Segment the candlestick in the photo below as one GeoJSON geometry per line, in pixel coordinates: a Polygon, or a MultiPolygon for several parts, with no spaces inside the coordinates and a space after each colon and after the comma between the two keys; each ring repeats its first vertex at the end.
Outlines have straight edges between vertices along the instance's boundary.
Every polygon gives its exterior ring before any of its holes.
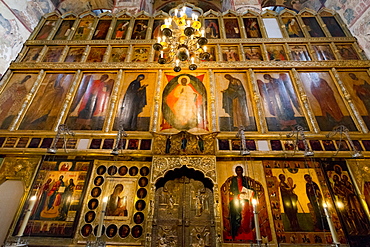
{"type": "Polygon", "coordinates": [[[96,237],[98,238],[101,237],[102,233],[102,231],[104,219],[105,214],[107,205],[108,197],[104,197],[102,201],[102,209],[99,222],[97,233],[96,237]]]}
{"type": "Polygon", "coordinates": [[[339,246],[340,244],[339,238],[333,222],[329,213],[328,207],[326,203],[323,203],[324,211],[327,218],[328,223],[330,230],[332,236],[333,242],[336,246],[339,246]]]}
{"type": "Polygon", "coordinates": [[[36,196],[32,196],[30,199],[30,203],[25,215],[21,226],[18,232],[17,236],[19,237],[23,236],[24,231],[26,227],[32,212],[34,206],[37,198],[36,196]]]}
{"type": "Polygon", "coordinates": [[[204,37],[205,31],[203,28],[201,31],[201,36],[204,37]]]}
{"type": "Polygon", "coordinates": [[[262,240],[260,230],[258,215],[257,206],[257,201],[256,199],[252,199],[252,201],[254,217],[255,228],[256,236],[257,245],[260,246],[261,246],[262,240]]]}

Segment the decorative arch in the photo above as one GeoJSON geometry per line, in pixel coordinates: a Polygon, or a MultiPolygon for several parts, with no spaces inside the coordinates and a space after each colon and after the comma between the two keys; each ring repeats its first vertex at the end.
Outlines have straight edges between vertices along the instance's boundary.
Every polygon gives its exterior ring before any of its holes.
{"type": "Polygon", "coordinates": [[[152,183],[155,184],[159,179],[164,177],[168,171],[185,166],[189,168],[193,168],[194,170],[202,172],[204,174],[205,178],[209,178],[215,186],[217,184],[216,175],[216,160],[214,156],[201,156],[203,157],[195,156],[166,156],[168,157],[162,156],[154,156],[152,166],[152,183]]]}

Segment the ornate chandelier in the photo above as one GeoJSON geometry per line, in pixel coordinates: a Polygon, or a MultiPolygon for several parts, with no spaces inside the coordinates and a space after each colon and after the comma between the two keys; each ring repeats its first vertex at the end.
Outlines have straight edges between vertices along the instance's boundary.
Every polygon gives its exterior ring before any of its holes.
{"type": "Polygon", "coordinates": [[[198,15],[192,12],[191,19],[186,15],[186,6],[184,5],[180,12],[178,9],[172,10],[173,16],[165,20],[165,23],[160,27],[163,34],[163,37],[157,37],[157,41],[153,46],[154,50],[160,52],[158,60],[158,64],[167,64],[171,63],[174,64],[174,72],[181,72],[181,65],[189,64],[189,70],[196,70],[198,66],[195,64],[200,60],[208,60],[211,54],[207,52],[206,44],[209,42],[204,36],[204,29],[201,30],[201,24],[198,20],[198,15]]]}

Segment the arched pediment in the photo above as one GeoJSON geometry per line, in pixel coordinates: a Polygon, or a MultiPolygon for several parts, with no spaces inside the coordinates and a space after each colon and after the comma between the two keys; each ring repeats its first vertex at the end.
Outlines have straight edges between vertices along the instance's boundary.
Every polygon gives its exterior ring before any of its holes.
{"type": "Polygon", "coordinates": [[[222,16],[225,17],[238,17],[239,15],[238,13],[232,10],[227,10],[227,11],[222,13],[222,16]]]}
{"type": "Polygon", "coordinates": [[[58,13],[54,12],[47,14],[43,16],[44,18],[45,19],[52,20],[56,20],[61,17],[60,16],[58,13]]]}
{"type": "Polygon", "coordinates": [[[108,12],[104,12],[100,14],[99,15],[98,17],[102,19],[110,19],[114,16],[113,15],[111,12],[107,11],[108,12]]]}
{"type": "Polygon", "coordinates": [[[115,14],[116,18],[132,18],[132,14],[126,11],[121,11],[115,14]]]}
{"type": "Polygon", "coordinates": [[[143,10],[139,12],[133,17],[137,18],[146,19],[144,18],[149,18],[151,17],[150,14],[143,10]]]}
{"type": "Polygon", "coordinates": [[[274,18],[278,16],[278,15],[279,14],[274,11],[270,10],[266,10],[262,12],[261,16],[265,18],[269,18],[274,17],[274,18]]]}
{"type": "Polygon", "coordinates": [[[297,13],[289,9],[286,9],[282,10],[279,14],[280,17],[294,17],[298,14],[297,13]]]}
{"type": "Polygon", "coordinates": [[[323,16],[335,16],[336,12],[333,10],[328,9],[326,8],[322,8],[322,10],[321,8],[319,12],[318,10],[318,15],[323,16]]]}
{"type": "Polygon", "coordinates": [[[303,9],[298,13],[303,17],[315,16],[317,13],[316,11],[308,8],[305,8],[303,9]]]}
{"type": "Polygon", "coordinates": [[[93,12],[89,11],[88,11],[81,13],[79,16],[79,18],[82,18],[80,19],[85,18],[83,19],[95,18],[96,16],[93,12]]]}
{"type": "Polygon", "coordinates": [[[166,18],[170,16],[169,14],[161,10],[161,11],[156,12],[153,16],[153,18],[166,18]]]}
{"type": "Polygon", "coordinates": [[[188,156],[153,156],[152,181],[154,185],[159,179],[164,177],[168,171],[177,169],[185,166],[189,168],[192,168],[203,173],[205,177],[210,179],[216,185],[216,161],[214,156],[204,156],[200,157],[188,156]]]}
{"type": "Polygon", "coordinates": [[[252,10],[248,10],[242,13],[242,17],[259,17],[260,15],[260,14],[252,10]]]}
{"type": "Polygon", "coordinates": [[[203,17],[218,17],[220,16],[220,12],[218,12],[213,10],[209,10],[203,14],[203,17]]]}
{"type": "Polygon", "coordinates": [[[70,11],[65,13],[64,13],[61,17],[65,19],[68,18],[74,19],[77,18],[77,15],[70,11]]]}

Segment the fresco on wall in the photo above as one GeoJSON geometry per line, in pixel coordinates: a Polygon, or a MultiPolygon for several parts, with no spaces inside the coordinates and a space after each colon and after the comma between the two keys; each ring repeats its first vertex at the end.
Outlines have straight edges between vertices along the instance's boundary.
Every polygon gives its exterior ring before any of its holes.
{"type": "Polygon", "coordinates": [[[66,0],[58,0],[59,2],[59,4],[57,4],[57,10],[61,13],[65,13],[70,11],[76,14],[79,14],[92,9],[91,6],[91,2],[93,1],[84,1],[66,0]]]}
{"type": "Polygon", "coordinates": [[[334,198],[337,211],[338,211],[347,233],[350,237],[349,239],[350,245],[354,239],[358,240],[357,245],[361,244],[368,244],[370,229],[370,222],[361,204],[359,196],[356,191],[345,161],[332,161],[324,163],[324,172],[329,182],[328,184],[334,198]],[[363,236],[362,240],[358,237],[363,236]]]}
{"type": "Polygon", "coordinates": [[[119,98],[118,108],[117,108],[114,126],[114,130],[117,130],[120,125],[122,125],[125,131],[148,131],[149,129],[152,104],[155,89],[156,73],[145,72],[147,73],[125,73],[124,79],[122,83],[123,85],[121,91],[122,93],[119,98]]]}
{"type": "Polygon", "coordinates": [[[4,3],[0,2],[0,7],[1,11],[0,16],[0,36],[2,37],[0,41],[0,75],[2,75],[7,69],[11,61],[15,58],[22,48],[22,45],[29,36],[30,32],[22,24],[4,4],[4,3]]]}
{"type": "Polygon", "coordinates": [[[358,2],[360,1],[354,0],[339,1],[333,0],[327,0],[325,6],[326,4],[326,7],[334,10],[337,11],[339,15],[340,15],[347,25],[351,26],[355,24],[356,26],[359,21],[360,23],[362,18],[363,22],[368,22],[366,18],[367,17],[362,15],[369,10],[370,2],[366,1],[358,2]]]}
{"type": "Polygon", "coordinates": [[[182,74],[178,75],[166,74],[166,78],[167,84],[164,89],[162,95],[162,111],[163,117],[161,125],[161,130],[169,130],[171,129],[192,131],[194,132],[208,130],[207,115],[207,92],[203,82],[205,74],[201,73],[199,74],[182,74]]]}
{"type": "Polygon", "coordinates": [[[336,87],[332,78],[328,72],[300,72],[300,77],[308,99],[319,126],[322,131],[331,131],[335,126],[340,125],[345,125],[349,130],[353,131],[357,130],[343,101],[336,87]]]}
{"type": "Polygon", "coordinates": [[[5,4],[9,7],[14,14],[25,26],[29,28],[33,28],[36,27],[36,26],[43,15],[49,13],[53,12],[54,8],[52,1],[48,0],[42,0],[34,1],[22,0],[16,1],[8,0],[4,0],[5,4]]]}
{"type": "Polygon", "coordinates": [[[358,42],[360,46],[365,52],[368,58],[370,57],[370,35],[367,35],[367,30],[369,30],[370,28],[370,22],[368,21],[370,18],[370,8],[367,8],[366,12],[361,16],[359,14],[358,18],[359,18],[353,26],[351,26],[351,32],[358,40],[358,42]]]}
{"type": "Polygon", "coordinates": [[[92,182],[86,197],[87,202],[83,209],[83,217],[79,227],[79,233],[83,238],[91,237],[97,233],[97,228],[99,223],[102,201],[104,197],[108,198],[102,235],[113,241],[128,243],[132,242],[139,238],[143,238],[143,224],[145,224],[148,210],[150,204],[148,200],[148,176],[150,171],[149,167],[142,163],[106,162],[98,162],[95,167],[92,173],[92,182]]]}
{"type": "Polygon", "coordinates": [[[364,71],[349,71],[347,72],[339,72],[340,77],[342,81],[346,86],[346,88],[351,96],[352,101],[355,105],[360,114],[364,120],[369,129],[370,127],[370,116],[369,118],[370,112],[370,77],[368,73],[364,71]]]}
{"type": "MultiPolygon", "coordinates": [[[[270,160],[264,160],[263,164],[266,176],[267,188],[267,192],[269,195],[273,218],[278,241],[279,243],[302,244],[313,244],[324,243],[328,244],[332,243],[331,237],[323,206],[324,202],[331,206],[334,205],[326,185],[324,176],[318,162],[306,161],[270,160]]],[[[341,229],[339,219],[335,212],[331,210],[332,215],[332,219],[336,227],[340,239],[344,239],[344,234],[341,229]]]]}
{"type": "Polygon", "coordinates": [[[70,85],[74,76],[73,74],[47,74],[44,79],[37,92],[19,128],[23,130],[51,130],[55,122],[65,97],[68,91],[70,85]]]}
{"type": "Polygon", "coordinates": [[[245,130],[252,131],[256,131],[256,125],[253,110],[253,106],[251,100],[251,95],[249,92],[246,73],[215,73],[216,84],[216,88],[218,88],[218,98],[217,106],[218,104],[219,125],[221,131],[237,131],[241,125],[245,130]]]}
{"type": "MultiPolygon", "coordinates": [[[[266,244],[271,240],[271,233],[270,224],[268,219],[267,206],[264,186],[256,179],[260,179],[262,174],[258,175],[250,170],[248,165],[240,164],[242,162],[237,162],[229,163],[221,163],[217,165],[225,172],[222,175],[220,188],[221,198],[221,207],[223,226],[223,231],[222,231],[224,243],[244,243],[255,242],[255,226],[253,216],[253,210],[252,199],[256,199],[258,203],[257,209],[262,239],[263,243],[266,244]]],[[[258,169],[254,168],[256,172],[258,169]]]]}
{"type": "Polygon", "coordinates": [[[26,96],[29,92],[36,79],[37,74],[15,74],[11,77],[1,95],[0,100],[0,117],[1,129],[7,129],[10,125],[12,121],[17,114],[20,110],[23,102],[26,96]]]}
{"type": "MultiPolygon", "coordinates": [[[[41,166],[37,174],[28,199],[33,195],[37,197],[35,205],[32,210],[31,217],[27,224],[24,235],[30,236],[69,237],[73,236],[77,225],[86,187],[85,183],[89,178],[89,172],[91,165],[91,161],[74,161],[64,160],[62,161],[44,161],[41,166]]],[[[22,223],[22,219],[28,206],[27,202],[22,211],[21,217],[17,224],[13,235],[16,235],[22,223]]]]}
{"type": "Polygon", "coordinates": [[[289,75],[288,73],[271,73],[256,73],[257,82],[260,94],[263,100],[264,111],[268,129],[271,131],[290,131],[294,125],[298,124],[302,126],[306,129],[309,129],[303,114],[302,108],[300,105],[289,75]]]}
{"type": "Polygon", "coordinates": [[[321,8],[324,7],[325,3],[328,0],[318,0],[314,1],[308,0],[282,0],[284,1],[278,0],[262,0],[261,6],[263,7],[274,6],[279,5],[277,6],[282,6],[293,9],[297,11],[299,11],[305,8],[309,8],[314,10],[317,11],[321,8]]]}
{"type": "Polygon", "coordinates": [[[66,123],[70,129],[79,130],[101,130],[103,126],[106,114],[108,109],[111,92],[116,78],[116,74],[110,73],[88,73],[83,75],[82,79],[78,88],[75,96],[70,107],[66,123]]]}

